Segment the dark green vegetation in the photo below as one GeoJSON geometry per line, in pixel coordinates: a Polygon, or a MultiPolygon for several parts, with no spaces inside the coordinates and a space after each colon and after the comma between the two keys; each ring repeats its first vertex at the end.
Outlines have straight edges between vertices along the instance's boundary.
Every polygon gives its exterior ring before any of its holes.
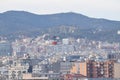
{"type": "Polygon", "coordinates": [[[105,40],[111,41],[115,41],[119,42],[120,40],[120,35],[117,34],[117,31],[120,30],[120,21],[114,21],[110,20],[102,19],[91,18],[80,14],[70,12],[68,13],[63,13],[48,15],[38,15],[22,11],[7,11],[9,12],[1,13],[0,16],[0,35],[6,36],[10,39],[13,38],[18,37],[18,35],[22,34],[30,36],[34,36],[46,33],[49,33],[54,35],[58,35],[62,37],[66,37],[69,36],[73,37],[73,36],[77,38],[79,37],[96,40],[102,40],[107,41],[105,40]]]}

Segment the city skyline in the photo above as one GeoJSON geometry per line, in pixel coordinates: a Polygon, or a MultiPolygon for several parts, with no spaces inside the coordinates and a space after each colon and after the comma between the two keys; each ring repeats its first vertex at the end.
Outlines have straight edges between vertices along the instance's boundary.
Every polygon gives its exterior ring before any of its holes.
{"type": "Polygon", "coordinates": [[[36,0],[38,1],[30,0],[11,0],[13,1],[7,0],[1,0],[0,3],[0,13],[5,12],[10,10],[21,11],[25,11],[37,14],[50,14],[66,12],[74,12],[78,13],[92,17],[99,18],[103,18],[107,19],[120,21],[120,13],[119,15],[120,11],[118,10],[120,10],[120,6],[119,5],[120,1],[118,0],[90,0],[92,1],[86,0],[72,0],[68,1],[60,0],[51,0],[53,1],[47,0],[36,0]]]}

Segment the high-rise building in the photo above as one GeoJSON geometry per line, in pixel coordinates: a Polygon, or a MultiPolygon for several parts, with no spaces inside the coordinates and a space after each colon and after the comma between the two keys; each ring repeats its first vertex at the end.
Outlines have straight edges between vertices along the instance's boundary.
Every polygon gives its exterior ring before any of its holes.
{"type": "Polygon", "coordinates": [[[110,60],[106,61],[101,61],[87,60],[89,61],[82,62],[78,62],[73,65],[71,71],[70,69],[71,73],[76,74],[80,74],[88,77],[89,78],[114,78],[114,61],[108,61],[110,60]]]}

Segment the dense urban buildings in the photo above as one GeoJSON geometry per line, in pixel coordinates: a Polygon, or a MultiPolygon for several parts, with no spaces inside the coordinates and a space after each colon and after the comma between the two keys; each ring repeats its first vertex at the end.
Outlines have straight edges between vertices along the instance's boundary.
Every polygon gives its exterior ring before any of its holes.
{"type": "Polygon", "coordinates": [[[112,43],[100,41],[96,41],[79,38],[79,39],[68,37],[70,38],[64,38],[62,39],[58,36],[54,36],[51,38],[50,34],[45,34],[45,35],[34,38],[24,37],[20,39],[16,39],[15,41],[11,42],[5,40],[1,40],[0,43],[0,78],[6,80],[76,80],[80,79],[81,80],[98,79],[102,80],[103,79],[119,79],[120,77],[119,72],[120,74],[120,68],[119,70],[120,64],[120,60],[119,56],[120,52],[120,44],[118,43],[112,43]]]}

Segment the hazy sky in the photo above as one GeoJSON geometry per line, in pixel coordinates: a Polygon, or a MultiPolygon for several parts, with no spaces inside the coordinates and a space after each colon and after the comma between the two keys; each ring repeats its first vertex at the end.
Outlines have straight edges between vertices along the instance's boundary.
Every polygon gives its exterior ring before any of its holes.
{"type": "Polygon", "coordinates": [[[75,12],[79,13],[92,17],[105,18],[113,20],[119,20],[120,22],[120,0],[0,0],[0,12],[4,12],[10,10],[19,10],[28,11],[33,13],[42,14],[47,14],[63,12],[75,12]]]}

